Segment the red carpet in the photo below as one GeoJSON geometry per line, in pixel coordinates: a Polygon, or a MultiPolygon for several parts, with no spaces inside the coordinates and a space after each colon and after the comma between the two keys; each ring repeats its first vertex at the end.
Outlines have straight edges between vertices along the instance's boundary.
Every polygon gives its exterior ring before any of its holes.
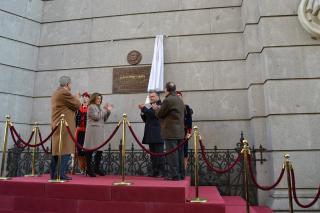
{"type": "MultiPolygon", "coordinates": [[[[0,181],[0,213],[8,212],[13,213],[33,212],[38,213],[84,213],[89,212],[100,213],[111,212],[120,213],[168,213],[172,212],[179,213],[193,213],[197,212],[206,213],[228,213],[243,212],[245,205],[244,201],[237,197],[221,197],[216,187],[200,187],[200,197],[207,198],[208,202],[204,204],[191,203],[187,201],[193,198],[195,189],[189,185],[189,179],[182,181],[165,181],[161,179],[144,177],[127,177],[127,181],[134,184],[131,186],[113,186],[112,183],[120,181],[120,177],[111,176],[92,178],[81,176],[74,176],[72,181],[64,183],[48,183],[48,175],[41,177],[27,178],[23,177],[15,178],[9,181],[0,181]]],[[[252,208],[252,213],[269,213],[273,211],[263,208],[252,208]]]]}

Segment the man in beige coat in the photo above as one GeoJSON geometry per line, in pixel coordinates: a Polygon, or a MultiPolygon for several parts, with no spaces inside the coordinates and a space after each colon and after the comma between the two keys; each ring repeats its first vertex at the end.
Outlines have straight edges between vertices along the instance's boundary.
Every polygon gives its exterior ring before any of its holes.
{"type": "MultiPolygon", "coordinates": [[[[65,119],[68,123],[71,130],[71,132],[75,132],[75,112],[80,108],[81,104],[79,98],[72,95],[70,91],[71,91],[71,78],[67,76],[62,76],[59,80],[60,86],[53,94],[51,98],[51,123],[53,128],[60,122],[61,114],[65,114],[65,119]]],[[[72,153],[74,153],[75,147],[65,128],[64,128],[62,132],[62,140],[61,159],[60,178],[66,180],[72,179],[66,175],[67,170],[68,162],[72,153]]],[[[56,168],[58,159],[59,151],[59,136],[60,132],[56,131],[52,138],[52,152],[51,169],[50,173],[51,179],[56,179],[56,168]]]]}

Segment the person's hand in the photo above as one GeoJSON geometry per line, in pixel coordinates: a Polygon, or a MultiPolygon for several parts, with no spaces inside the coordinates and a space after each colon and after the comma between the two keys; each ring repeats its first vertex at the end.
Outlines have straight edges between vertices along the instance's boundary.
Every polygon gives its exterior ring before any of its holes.
{"type": "Polygon", "coordinates": [[[111,111],[113,107],[111,104],[106,103],[103,108],[107,111],[111,111]]]}
{"type": "Polygon", "coordinates": [[[160,106],[154,103],[154,104],[151,105],[153,109],[153,110],[157,110],[161,107],[160,106]]]}
{"type": "Polygon", "coordinates": [[[142,104],[140,104],[138,105],[139,109],[141,109],[146,105],[142,104]]]}
{"type": "Polygon", "coordinates": [[[75,96],[78,100],[79,98],[80,100],[81,96],[80,92],[77,92],[75,96]]]}
{"type": "Polygon", "coordinates": [[[192,134],[188,133],[187,132],[186,139],[188,139],[192,136],[190,135],[192,134]]]}
{"type": "Polygon", "coordinates": [[[107,104],[107,110],[110,111],[113,109],[113,105],[111,104],[107,104]]]}

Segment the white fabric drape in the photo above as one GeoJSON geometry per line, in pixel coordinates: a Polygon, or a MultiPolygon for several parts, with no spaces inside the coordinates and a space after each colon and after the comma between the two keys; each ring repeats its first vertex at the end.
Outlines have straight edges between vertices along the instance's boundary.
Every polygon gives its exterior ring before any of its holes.
{"type": "Polygon", "coordinates": [[[157,35],[155,41],[153,57],[151,70],[148,85],[148,91],[153,90],[159,91],[163,91],[164,89],[164,61],[163,42],[164,36],[162,35],[157,35]]]}

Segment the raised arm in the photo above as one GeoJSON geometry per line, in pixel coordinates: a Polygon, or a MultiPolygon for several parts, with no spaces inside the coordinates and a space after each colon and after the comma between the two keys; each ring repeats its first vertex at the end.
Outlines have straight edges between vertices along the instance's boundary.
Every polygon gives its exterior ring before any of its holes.
{"type": "Polygon", "coordinates": [[[111,113],[111,111],[109,110],[105,111],[103,111],[104,123],[106,123],[111,113]]]}
{"type": "Polygon", "coordinates": [[[65,104],[70,110],[75,111],[79,109],[81,105],[81,104],[80,100],[75,97],[69,92],[67,92],[67,91],[63,93],[63,99],[65,104]]]}

